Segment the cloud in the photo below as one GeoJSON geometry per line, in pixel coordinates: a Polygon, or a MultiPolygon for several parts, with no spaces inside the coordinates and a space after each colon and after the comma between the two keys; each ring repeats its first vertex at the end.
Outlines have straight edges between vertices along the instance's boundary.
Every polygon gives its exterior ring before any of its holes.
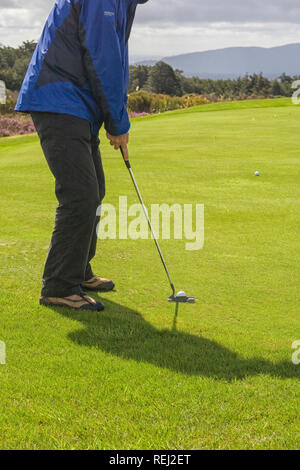
{"type": "MultiPolygon", "coordinates": [[[[230,46],[247,45],[273,46],[291,42],[300,42],[300,34],[298,26],[300,22],[300,4],[299,0],[199,0],[149,0],[147,4],[138,6],[135,24],[131,41],[131,51],[134,55],[145,56],[165,56],[200,50],[204,50],[230,46]]],[[[0,0],[0,43],[8,45],[17,46],[25,40],[37,40],[41,34],[44,23],[50,11],[54,4],[54,0],[0,0]]]]}
{"type": "Polygon", "coordinates": [[[240,0],[180,0],[160,1],[162,0],[149,0],[149,2],[138,9],[137,19],[139,23],[160,25],[161,24],[177,25],[190,24],[195,24],[211,22],[228,22],[232,23],[237,22],[277,22],[300,23],[300,4],[299,0],[248,0],[244,2],[240,0]]]}
{"type": "Polygon", "coordinates": [[[139,25],[134,29],[131,41],[131,54],[136,58],[132,61],[142,60],[146,55],[153,56],[156,58],[194,52],[235,46],[244,47],[248,46],[267,47],[279,46],[285,44],[300,42],[300,31],[298,25],[294,25],[283,23],[268,23],[267,25],[263,23],[209,23],[196,26],[159,29],[139,25]]]}
{"type": "Polygon", "coordinates": [[[11,9],[20,8],[19,2],[16,0],[1,0],[0,11],[6,9],[11,9]]]}

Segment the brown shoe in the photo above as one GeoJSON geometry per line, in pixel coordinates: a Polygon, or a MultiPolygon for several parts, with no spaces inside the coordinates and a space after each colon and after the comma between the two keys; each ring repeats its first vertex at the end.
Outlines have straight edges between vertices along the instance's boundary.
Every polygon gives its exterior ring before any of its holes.
{"type": "Polygon", "coordinates": [[[104,310],[104,305],[100,302],[96,301],[90,297],[84,295],[85,294],[75,295],[68,297],[63,298],[49,297],[40,297],[40,305],[46,306],[57,307],[63,307],[78,310],[100,311],[104,310]]]}
{"type": "Polygon", "coordinates": [[[114,282],[110,280],[96,276],[93,277],[93,278],[88,281],[86,281],[81,285],[84,290],[96,292],[107,292],[113,290],[115,286],[114,282]]]}

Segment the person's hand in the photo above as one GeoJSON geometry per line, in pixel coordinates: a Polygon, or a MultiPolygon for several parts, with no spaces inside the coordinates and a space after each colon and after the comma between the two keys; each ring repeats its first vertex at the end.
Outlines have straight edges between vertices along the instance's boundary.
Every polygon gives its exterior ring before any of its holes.
{"type": "Polygon", "coordinates": [[[129,133],[117,136],[114,136],[110,135],[107,131],[107,137],[110,141],[110,143],[113,147],[114,145],[114,149],[117,150],[121,147],[122,148],[125,160],[128,160],[129,158],[128,154],[128,150],[127,146],[129,141],[129,133]]]}

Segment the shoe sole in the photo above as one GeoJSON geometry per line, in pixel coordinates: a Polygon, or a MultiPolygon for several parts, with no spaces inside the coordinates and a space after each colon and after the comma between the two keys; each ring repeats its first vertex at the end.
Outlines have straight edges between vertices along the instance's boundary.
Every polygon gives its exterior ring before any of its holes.
{"type": "Polygon", "coordinates": [[[73,307],[63,303],[56,303],[48,302],[42,299],[41,298],[39,302],[41,306],[56,307],[61,307],[78,311],[82,310],[93,311],[103,311],[105,307],[103,306],[105,305],[100,305],[98,302],[97,307],[95,304],[95,308],[92,308],[87,305],[83,305],[83,306],[79,308],[73,307]]]}

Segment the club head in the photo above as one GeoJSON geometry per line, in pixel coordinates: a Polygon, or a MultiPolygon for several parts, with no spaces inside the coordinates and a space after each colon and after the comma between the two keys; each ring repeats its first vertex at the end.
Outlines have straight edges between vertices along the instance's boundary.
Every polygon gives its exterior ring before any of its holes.
{"type": "Polygon", "coordinates": [[[168,302],[173,303],[195,303],[195,299],[194,297],[184,296],[174,296],[173,294],[169,297],[168,302]]]}

